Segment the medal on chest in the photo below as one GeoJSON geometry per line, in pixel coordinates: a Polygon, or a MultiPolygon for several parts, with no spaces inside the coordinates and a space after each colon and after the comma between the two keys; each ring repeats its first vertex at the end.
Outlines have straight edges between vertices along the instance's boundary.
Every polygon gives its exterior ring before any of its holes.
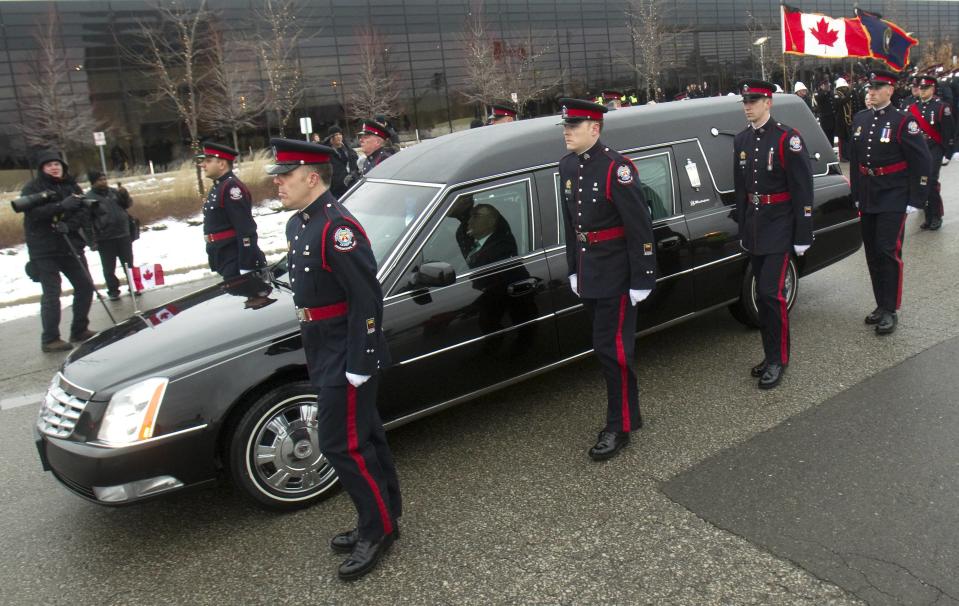
{"type": "Polygon", "coordinates": [[[747,154],[745,151],[741,151],[739,157],[739,165],[744,168],[747,162],[747,154]]]}
{"type": "Polygon", "coordinates": [[[886,143],[890,142],[891,138],[890,139],[891,133],[891,127],[890,122],[886,122],[888,123],[883,127],[880,138],[880,142],[886,143]]]}
{"type": "Polygon", "coordinates": [[[567,179],[564,185],[564,191],[565,195],[570,196],[572,195],[572,181],[569,179],[567,179]]]}
{"type": "Polygon", "coordinates": [[[774,148],[770,147],[767,158],[767,171],[772,171],[773,169],[774,148]]]}

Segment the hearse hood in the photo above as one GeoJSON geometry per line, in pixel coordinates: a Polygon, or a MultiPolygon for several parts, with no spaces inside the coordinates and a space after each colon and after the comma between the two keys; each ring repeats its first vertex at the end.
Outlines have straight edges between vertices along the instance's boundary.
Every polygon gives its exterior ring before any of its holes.
{"type": "Polygon", "coordinates": [[[219,283],[135,315],[89,339],[68,356],[63,371],[65,378],[76,384],[95,391],[97,400],[130,381],[156,376],[175,378],[195,372],[223,360],[285,340],[298,332],[291,293],[276,282],[267,282],[254,272],[219,283]]]}

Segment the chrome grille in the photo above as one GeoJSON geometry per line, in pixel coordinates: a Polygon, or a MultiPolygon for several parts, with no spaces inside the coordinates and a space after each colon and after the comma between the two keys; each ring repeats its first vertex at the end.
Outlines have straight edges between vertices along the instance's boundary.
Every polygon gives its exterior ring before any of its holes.
{"type": "Polygon", "coordinates": [[[87,401],[69,393],[66,389],[70,389],[88,397],[93,394],[90,391],[73,386],[58,373],[51,384],[44,398],[37,422],[39,431],[49,436],[59,438],[67,438],[71,436],[81,415],[85,408],[87,401]]]}

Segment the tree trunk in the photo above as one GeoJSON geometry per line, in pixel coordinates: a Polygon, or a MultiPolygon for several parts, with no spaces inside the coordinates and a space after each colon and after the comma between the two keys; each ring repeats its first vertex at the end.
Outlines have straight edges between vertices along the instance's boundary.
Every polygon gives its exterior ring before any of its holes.
{"type": "MultiPolygon", "coordinates": [[[[232,137],[234,149],[236,149],[239,154],[240,150],[240,149],[238,145],[238,139],[237,130],[234,126],[234,128],[232,128],[232,137]]],[[[240,156],[238,156],[237,160],[239,161],[240,160],[240,156]]]]}

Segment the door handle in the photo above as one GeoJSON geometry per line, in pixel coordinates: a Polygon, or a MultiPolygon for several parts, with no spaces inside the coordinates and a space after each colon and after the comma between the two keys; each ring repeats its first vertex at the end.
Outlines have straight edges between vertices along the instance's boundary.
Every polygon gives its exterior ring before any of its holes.
{"type": "Polygon", "coordinates": [[[680,245],[681,241],[680,237],[677,235],[664,238],[656,243],[660,250],[668,250],[676,247],[680,245]]]}
{"type": "Polygon", "coordinates": [[[521,296],[531,292],[537,289],[542,281],[540,278],[532,277],[526,279],[514,282],[508,285],[506,291],[509,296],[521,296]]]}

